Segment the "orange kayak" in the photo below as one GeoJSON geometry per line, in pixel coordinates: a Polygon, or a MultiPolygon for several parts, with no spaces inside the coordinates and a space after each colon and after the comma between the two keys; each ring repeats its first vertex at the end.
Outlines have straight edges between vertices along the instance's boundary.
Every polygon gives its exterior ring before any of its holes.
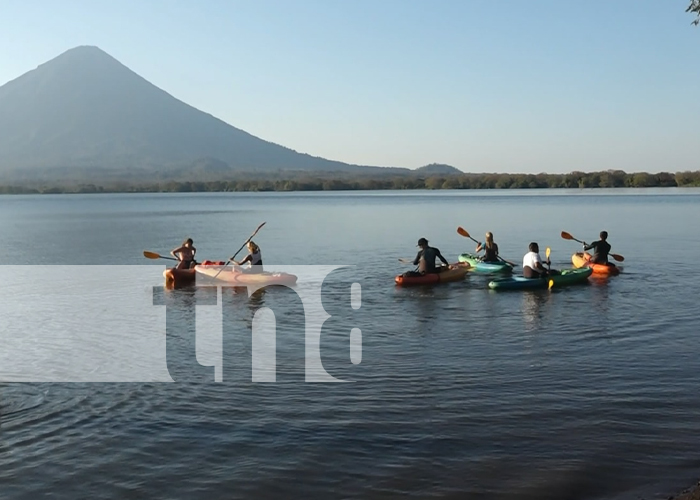
{"type": "Polygon", "coordinates": [[[593,271],[593,275],[603,276],[604,275],[616,275],[620,273],[620,267],[613,264],[601,264],[589,262],[592,257],[588,252],[579,252],[572,255],[572,263],[575,268],[590,267],[593,271]]]}
{"type": "Polygon", "coordinates": [[[206,261],[201,264],[195,266],[194,271],[198,274],[213,279],[216,275],[216,280],[230,284],[239,286],[256,285],[260,286],[273,285],[294,285],[297,281],[297,276],[292,274],[280,272],[246,273],[236,269],[232,266],[224,267],[225,262],[220,261],[214,262],[206,261]]]}
{"type": "Polygon", "coordinates": [[[165,280],[166,287],[171,288],[175,288],[194,284],[195,280],[195,269],[181,269],[171,268],[165,270],[163,273],[165,280]]]}
{"type": "Polygon", "coordinates": [[[411,276],[399,275],[395,277],[395,283],[402,286],[413,285],[435,284],[439,283],[459,281],[465,277],[471,267],[470,263],[464,262],[459,263],[453,264],[449,267],[451,268],[438,273],[433,273],[417,276],[411,276]]]}

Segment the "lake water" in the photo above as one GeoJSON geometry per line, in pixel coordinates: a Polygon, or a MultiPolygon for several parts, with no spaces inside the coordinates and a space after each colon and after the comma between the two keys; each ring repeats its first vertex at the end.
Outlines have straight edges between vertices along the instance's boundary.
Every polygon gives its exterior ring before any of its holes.
{"type": "MultiPolygon", "coordinates": [[[[326,291],[342,321],[328,322],[324,363],[351,384],[304,383],[303,313],[297,294],[279,287],[256,295],[230,297],[226,328],[243,334],[226,344],[238,353],[249,353],[251,321],[258,308],[269,307],[277,319],[277,384],[251,383],[249,358],[229,364],[222,383],[202,381],[184,371],[175,383],[0,383],[0,498],[184,499],[189,498],[581,498],[610,499],[665,498],[694,483],[700,475],[700,353],[697,312],[700,284],[696,262],[700,247],[700,189],[596,190],[69,195],[0,197],[0,223],[5,265],[44,266],[145,266],[143,277],[133,277],[135,295],[163,282],[159,275],[169,262],[144,259],[143,250],[166,254],[189,236],[194,238],[198,259],[227,259],[263,220],[267,222],[255,238],[268,265],[346,265],[326,291]],[[415,256],[417,239],[424,236],[451,261],[477,245],[455,232],[460,225],[478,239],[491,230],[505,258],[520,263],[530,240],[551,248],[552,268],[570,267],[570,257],[581,245],[560,238],[562,229],[587,242],[606,229],[614,252],[626,256],[622,275],[553,291],[495,292],[487,290],[488,277],[470,274],[463,282],[407,289],[395,288],[392,277],[410,268],[397,260],[415,256]],[[362,362],[356,366],[348,362],[348,324],[362,328],[362,362]],[[362,308],[352,312],[349,286],[354,280],[362,285],[362,308]]],[[[35,326],[31,310],[51,311],[36,289],[76,293],[69,274],[58,272],[24,284],[5,285],[3,313],[30,336],[35,326]]],[[[172,352],[174,362],[186,362],[193,346],[183,341],[172,352]]],[[[169,297],[191,307],[192,291],[176,290],[169,297]]],[[[118,331],[118,318],[104,325],[104,334],[118,331]]],[[[0,365],[0,381],[8,378],[0,365]]]]}

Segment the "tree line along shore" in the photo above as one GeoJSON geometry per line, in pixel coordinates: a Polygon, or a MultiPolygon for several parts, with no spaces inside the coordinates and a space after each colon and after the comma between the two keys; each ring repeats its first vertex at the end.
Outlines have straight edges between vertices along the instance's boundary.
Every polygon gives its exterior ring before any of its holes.
{"type": "Polygon", "coordinates": [[[372,190],[509,189],[522,189],[565,188],[570,189],[603,188],[688,187],[700,187],[700,170],[671,173],[663,172],[654,174],[641,172],[627,173],[623,171],[575,172],[564,174],[496,174],[498,173],[418,176],[374,176],[356,177],[309,174],[284,178],[284,174],[277,178],[257,178],[250,176],[221,180],[127,180],[121,179],[89,182],[67,181],[0,182],[0,194],[118,193],[125,192],[242,192],[372,190]]]}

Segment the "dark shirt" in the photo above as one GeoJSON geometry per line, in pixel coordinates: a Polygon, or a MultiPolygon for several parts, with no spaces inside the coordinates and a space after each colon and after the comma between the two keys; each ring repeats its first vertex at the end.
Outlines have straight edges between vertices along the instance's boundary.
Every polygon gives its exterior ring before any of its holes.
{"type": "Polygon", "coordinates": [[[419,272],[426,273],[436,273],[436,268],[435,262],[438,257],[446,266],[448,263],[437,248],[427,247],[419,251],[413,263],[414,265],[418,265],[419,272]]]}
{"type": "Polygon", "coordinates": [[[604,263],[608,263],[608,255],[611,249],[611,245],[604,240],[598,240],[588,245],[584,246],[584,250],[594,249],[594,254],[592,258],[593,262],[602,264],[604,263]]]}
{"type": "Polygon", "coordinates": [[[492,247],[489,247],[485,245],[483,246],[485,253],[482,260],[485,262],[499,262],[500,260],[498,257],[498,245],[494,243],[492,247]]]}

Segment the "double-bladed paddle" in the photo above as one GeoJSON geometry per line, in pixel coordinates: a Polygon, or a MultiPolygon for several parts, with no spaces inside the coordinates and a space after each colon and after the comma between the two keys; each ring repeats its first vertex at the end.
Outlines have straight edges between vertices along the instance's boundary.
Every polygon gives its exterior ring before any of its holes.
{"type": "MultiPolygon", "coordinates": [[[[582,244],[584,244],[584,242],[574,237],[569,233],[565,231],[561,231],[561,236],[563,239],[572,240],[576,241],[582,244]]],[[[609,255],[615,260],[619,262],[623,262],[625,260],[623,256],[618,254],[609,253],[608,256],[609,255]]]]}
{"type": "Polygon", "coordinates": [[[225,265],[220,269],[214,277],[215,280],[221,272],[222,272],[225,267],[227,267],[232,260],[235,259],[236,255],[248,244],[257,233],[266,223],[266,222],[261,223],[254,232],[243,244],[237,251],[230,259],[226,261],[225,265]]]}

